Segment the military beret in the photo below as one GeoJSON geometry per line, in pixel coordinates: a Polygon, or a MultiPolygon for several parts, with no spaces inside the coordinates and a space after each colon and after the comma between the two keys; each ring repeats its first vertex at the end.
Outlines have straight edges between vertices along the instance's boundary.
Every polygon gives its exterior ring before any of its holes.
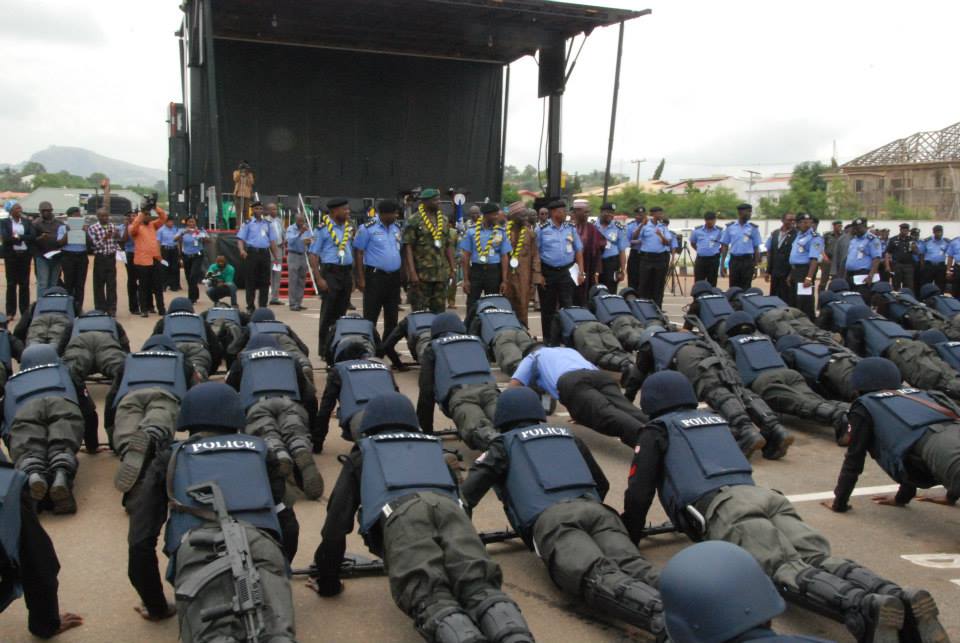
{"type": "Polygon", "coordinates": [[[395,201],[391,200],[381,200],[378,204],[377,210],[380,212],[391,213],[395,213],[399,211],[399,206],[395,201]]]}
{"type": "Polygon", "coordinates": [[[659,206],[655,206],[651,208],[650,207],[650,212],[653,213],[658,212],[662,212],[663,210],[663,208],[659,206]]]}
{"type": "Polygon", "coordinates": [[[340,197],[329,199],[326,203],[326,207],[331,210],[337,208],[347,205],[349,203],[348,199],[340,197]]]}
{"type": "Polygon", "coordinates": [[[600,211],[616,211],[617,209],[616,204],[611,202],[604,202],[600,207],[600,211]]]}
{"type": "Polygon", "coordinates": [[[735,208],[739,211],[742,210],[752,210],[752,205],[747,203],[741,203],[735,208]]]}
{"type": "Polygon", "coordinates": [[[424,188],[419,195],[419,200],[428,200],[439,196],[439,191],[434,188],[424,188]]]}
{"type": "Polygon", "coordinates": [[[561,199],[557,198],[549,202],[546,206],[548,210],[557,209],[566,207],[566,203],[561,199]]]}
{"type": "Polygon", "coordinates": [[[908,229],[910,228],[910,224],[908,223],[901,223],[899,226],[900,229],[908,229]]]}
{"type": "Polygon", "coordinates": [[[501,210],[500,204],[496,202],[488,202],[480,205],[480,209],[481,213],[486,214],[495,213],[501,210]]]}

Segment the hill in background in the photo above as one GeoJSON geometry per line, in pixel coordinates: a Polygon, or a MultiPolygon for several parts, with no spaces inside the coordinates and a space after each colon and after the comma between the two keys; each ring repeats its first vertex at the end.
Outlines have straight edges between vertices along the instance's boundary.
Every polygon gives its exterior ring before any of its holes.
{"type": "Polygon", "coordinates": [[[102,173],[110,177],[112,183],[123,185],[136,185],[151,186],[166,179],[166,170],[150,168],[107,157],[83,148],[59,146],[50,146],[44,150],[34,153],[29,160],[43,165],[47,172],[54,173],[65,171],[73,175],[87,177],[96,172],[102,173]]]}

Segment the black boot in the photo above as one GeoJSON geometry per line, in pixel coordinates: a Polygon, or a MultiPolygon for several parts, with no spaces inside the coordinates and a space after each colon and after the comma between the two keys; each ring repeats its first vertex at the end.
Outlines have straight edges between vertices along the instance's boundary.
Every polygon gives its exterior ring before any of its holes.
{"type": "Polygon", "coordinates": [[[822,569],[811,567],[797,574],[798,595],[786,589],[786,595],[803,605],[826,614],[843,623],[859,643],[899,643],[899,634],[904,622],[904,608],[899,599],[893,596],[870,593],[851,582],[822,569]]]}
{"type": "Polygon", "coordinates": [[[583,581],[584,599],[587,604],[650,633],[658,641],[662,641],[667,637],[663,615],[663,607],[658,591],[645,583],[637,580],[601,561],[588,574],[583,581]]]}
{"type": "Polygon", "coordinates": [[[534,639],[524,618],[518,606],[504,595],[502,598],[494,598],[483,602],[474,610],[475,618],[484,636],[492,643],[534,643],[534,639]]]}
{"type": "Polygon", "coordinates": [[[762,450],[762,454],[764,458],[772,460],[783,458],[794,441],[794,436],[787,431],[783,426],[778,423],[770,429],[762,433],[766,443],[762,450]]]}
{"type": "Polygon", "coordinates": [[[72,491],[74,477],[76,473],[78,464],[75,456],[71,453],[62,452],[53,456],[50,461],[50,466],[54,473],[54,478],[49,490],[49,496],[52,503],[53,503],[53,514],[72,514],[77,512],[77,504],[72,491]]]}

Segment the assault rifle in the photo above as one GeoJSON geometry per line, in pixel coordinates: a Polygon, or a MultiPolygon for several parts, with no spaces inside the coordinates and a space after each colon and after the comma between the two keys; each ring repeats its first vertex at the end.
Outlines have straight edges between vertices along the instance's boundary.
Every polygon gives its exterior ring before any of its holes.
{"type": "Polygon", "coordinates": [[[190,535],[191,544],[208,545],[214,548],[218,557],[204,568],[196,580],[178,589],[177,596],[185,598],[194,598],[199,591],[215,578],[228,571],[233,575],[234,595],[231,602],[203,610],[200,617],[204,621],[211,621],[221,617],[232,616],[242,621],[246,633],[245,640],[249,643],[258,643],[266,630],[263,617],[264,600],[259,572],[254,565],[245,527],[229,515],[220,486],[211,480],[189,487],[186,492],[199,503],[211,506],[222,533],[207,539],[205,534],[190,535]]]}
{"type": "MultiPolygon", "coordinates": [[[[510,529],[498,531],[481,532],[479,535],[482,542],[486,545],[503,542],[521,537],[516,532],[510,529]]],[[[677,528],[669,521],[658,525],[649,525],[642,530],[642,535],[646,537],[676,532],[677,528]]]]}

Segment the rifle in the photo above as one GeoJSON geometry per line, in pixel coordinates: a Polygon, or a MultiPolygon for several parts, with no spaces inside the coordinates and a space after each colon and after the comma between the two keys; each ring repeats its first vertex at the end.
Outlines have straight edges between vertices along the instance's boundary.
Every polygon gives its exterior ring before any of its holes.
{"type": "Polygon", "coordinates": [[[685,314],[684,319],[690,326],[698,330],[703,340],[711,350],[721,366],[722,377],[731,388],[734,394],[745,407],[748,405],[748,400],[744,399],[742,392],[743,385],[739,374],[733,367],[730,362],[730,357],[726,352],[711,336],[702,320],[697,315],[685,314]]]}
{"type": "MultiPolygon", "coordinates": [[[[351,578],[381,575],[385,573],[385,568],[382,560],[375,558],[370,558],[357,554],[346,553],[340,565],[340,578],[351,578]]],[[[294,569],[290,572],[292,576],[306,576],[313,575],[317,569],[312,565],[310,567],[294,569]]]]}
{"type": "MultiPolygon", "coordinates": [[[[516,532],[508,528],[508,529],[500,531],[479,532],[480,539],[485,545],[504,542],[521,537],[516,532]]],[[[676,532],[678,530],[671,522],[667,521],[659,525],[650,524],[641,531],[642,535],[646,537],[676,532]]]]}
{"type": "Polygon", "coordinates": [[[177,590],[178,597],[193,598],[209,582],[221,574],[228,571],[232,574],[235,592],[231,602],[203,610],[200,618],[204,622],[231,615],[242,621],[246,634],[245,640],[249,643],[257,643],[265,631],[263,615],[264,600],[259,571],[254,566],[245,527],[229,515],[223,495],[219,485],[211,481],[189,487],[186,492],[199,503],[212,506],[222,534],[210,539],[196,533],[190,537],[191,544],[210,544],[215,550],[219,558],[206,566],[198,579],[177,590]]]}

